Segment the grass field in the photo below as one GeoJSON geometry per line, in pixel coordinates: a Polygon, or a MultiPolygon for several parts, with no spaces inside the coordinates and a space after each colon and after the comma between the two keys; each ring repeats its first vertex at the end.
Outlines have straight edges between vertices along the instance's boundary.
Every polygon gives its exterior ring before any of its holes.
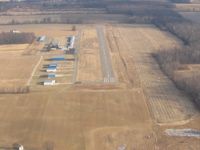
{"type": "Polygon", "coordinates": [[[82,29],[80,44],[79,59],[78,77],[77,77],[79,81],[97,81],[102,80],[101,64],[100,59],[99,45],[97,36],[96,29],[93,27],[89,28],[86,28],[82,29]]]}
{"type": "MultiPolygon", "coordinates": [[[[89,82],[66,85],[60,85],[49,87],[37,86],[31,85],[31,92],[27,94],[9,95],[0,95],[0,149],[7,149],[11,148],[13,143],[19,143],[24,145],[25,149],[36,150],[52,149],[57,150],[67,149],[74,150],[117,150],[124,145],[127,150],[139,149],[140,150],[173,149],[178,150],[181,146],[181,149],[186,150],[190,148],[199,149],[200,145],[197,138],[179,137],[181,138],[165,136],[164,130],[168,128],[191,128],[200,129],[199,125],[200,121],[199,113],[189,98],[176,88],[174,84],[161,72],[158,65],[151,55],[151,53],[155,52],[160,48],[167,48],[181,46],[181,42],[168,33],[161,31],[153,26],[149,25],[105,25],[105,35],[108,45],[108,52],[111,59],[111,63],[117,82],[110,84],[106,84],[103,82],[95,82],[102,79],[102,62],[100,61],[98,37],[96,33],[96,27],[93,25],[77,25],[77,32],[71,32],[71,25],[24,25],[14,27],[24,31],[32,31],[39,35],[46,35],[50,37],[55,37],[62,40],[67,35],[80,33],[80,48],[78,51],[78,56],[77,79],[81,81],[91,81],[89,82]]],[[[1,56],[3,60],[0,77],[7,81],[15,79],[26,79],[30,77],[34,66],[36,66],[40,57],[44,58],[38,66],[33,78],[32,83],[38,80],[37,76],[41,74],[40,70],[44,64],[48,63],[45,59],[58,54],[58,52],[39,52],[28,55],[1,56]]],[[[5,30],[13,29],[13,26],[6,26],[5,30]]],[[[61,64],[68,68],[73,65],[67,64],[61,64]]]]}
{"type": "Polygon", "coordinates": [[[122,144],[126,144],[130,147],[140,147],[141,145],[144,147],[153,147],[154,137],[147,139],[149,144],[145,145],[145,140],[141,140],[147,135],[152,134],[151,127],[151,122],[146,104],[145,103],[143,95],[135,91],[88,92],[80,91],[73,91],[71,92],[67,91],[48,93],[50,92],[42,93],[33,93],[26,95],[22,95],[1,97],[1,106],[0,115],[2,119],[0,134],[0,141],[1,145],[9,146],[12,143],[17,142],[22,143],[27,146],[27,149],[42,149],[43,145],[47,142],[53,143],[55,149],[62,149],[67,148],[75,150],[85,149],[86,146],[89,150],[105,148],[109,150],[122,144]],[[109,136],[111,141],[104,142],[109,136]],[[135,132],[138,136],[132,136],[135,132]],[[137,141],[137,143],[133,143],[132,141],[137,141]]]}
{"type": "MultiPolygon", "coordinates": [[[[124,49],[120,54],[123,59],[120,60],[123,62],[126,67],[135,68],[135,75],[134,79],[128,79],[131,80],[139,80],[140,87],[143,88],[147,98],[147,101],[150,105],[151,112],[152,112],[155,119],[159,123],[164,123],[171,122],[182,121],[190,117],[195,109],[191,101],[182,93],[176,89],[172,82],[160,71],[159,67],[156,62],[151,55],[151,53],[155,52],[163,47],[167,48],[179,46],[179,43],[172,38],[170,38],[170,34],[162,32],[153,27],[134,27],[134,29],[131,27],[122,27],[114,28],[112,32],[119,35],[114,35],[117,42],[121,44],[124,49]],[[126,62],[126,58],[128,58],[130,57],[132,61],[126,62]]],[[[139,84],[135,84],[137,88],[139,84]]],[[[129,71],[132,69],[126,69],[129,71]]],[[[133,86],[134,88],[134,81],[133,86]]]]}
{"type": "Polygon", "coordinates": [[[25,49],[30,45],[28,44],[13,44],[11,45],[0,45],[0,53],[3,52],[21,52],[25,51],[25,49]]]}
{"type": "Polygon", "coordinates": [[[0,54],[0,58],[2,62],[0,64],[0,68],[1,66],[2,70],[0,74],[0,87],[10,87],[14,86],[14,87],[26,85],[32,71],[36,62],[38,61],[38,57],[36,56],[20,56],[17,54],[13,54],[0,54]]]}
{"type": "Polygon", "coordinates": [[[181,3],[177,3],[176,5],[175,3],[175,7],[178,11],[185,12],[200,12],[200,4],[199,3],[197,4],[193,4],[181,3]]]}

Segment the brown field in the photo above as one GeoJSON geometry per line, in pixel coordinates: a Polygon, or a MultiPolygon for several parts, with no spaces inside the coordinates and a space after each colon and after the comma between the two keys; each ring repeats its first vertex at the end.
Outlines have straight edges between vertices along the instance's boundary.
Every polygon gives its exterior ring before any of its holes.
{"type": "Polygon", "coordinates": [[[0,55],[0,59],[2,62],[1,61],[0,66],[2,70],[0,74],[0,87],[3,87],[22,86],[26,85],[32,71],[34,67],[36,62],[38,61],[38,57],[36,56],[18,56],[15,54],[2,54],[0,55]]]}
{"type": "Polygon", "coordinates": [[[65,37],[72,34],[73,34],[77,33],[71,30],[71,29],[73,25],[64,25],[60,24],[54,25],[42,25],[38,24],[38,25],[31,24],[29,25],[14,25],[0,26],[0,32],[3,31],[5,32],[8,31],[15,29],[20,31],[23,32],[34,32],[36,35],[37,36],[45,35],[49,37],[50,38],[55,38],[57,39],[65,37]]]}
{"type": "Polygon", "coordinates": [[[182,3],[178,4],[179,3],[175,4],[175,8],[179,11],[188,12],[200,12],[200,4],[186,4],[182,3]]]}
{"type": "Polygon", "coordinates": [[[86,149],[91,150],[104,148],[105,149],[110,150],[125,143],[130,148],[136,148],[141,147],[153,149],[155,140],[151,127],[151,121],[149,116],[148,109],[143,96],[140,92],[128,90],[104,92],[97,92],[71,91],[64,91],[66,92],[50,92],[32,93],[27,95],[9,96],[1,96],[1,104],[0,115],[2,119],[0,134],[0,141],[1,145],[9,146],[12,143],[17,142],[24,143],[27,147],[27,149],[42,149],[46,142],[52,143],[54,145],[54,149],[62,149],[66,148],[75,150],[86,149]],[[144,137],[149,135],[151,135],[150,139],[144,137]],[[12,106],[12,109],[7,107],[12,106]]]}
{"type": "MultiPolygon", "coordinates": [[[[199,139],[186,137],[170,137],[165,135],[164,130],[168,128],[191,128],[200,129],[199,124],[200,122],[199,113],[189,98],[176,88],[172,82],[161,72],[159,67],[151,55],[151,53],[155,52],[160,48],[168,48],[182,45],[182,43],[168,33],[159,30],[153,26],[147,25],[114,25],[116,26],[106,25],[105,30],[113,69],[117,78],[117,82],[111,84],[100,82],[91,84],[86,82],[83,84],[61,85],[50,87],[46,87],[40,86],[36,87],[31,84],[31,92],[27,94],[9,95],[0,95],[0,149],[10,149],[14,143],[19,143],[24,145],[25,149],[36,150],[52,149],[57,150],[67,149],[74,150],[118,150],[120,146],[125,145],[126,150],[176,150],[180,149],[185,150],[191,149],[198,150],[200,146],[199,139]]],[[[101,63],[99,56],[99,52],[98,39],[95,27],[90,25],[85,26],[78,25],[78,31],[81,31],[81,36],[77,71],[78,71],[77,79],[81,81],[85,80],[90,81],[98,81],[102,79],[101,70],[101,63]]],[[[20,78],[21,74],[27,70],[33,70],[30,65],[35,66],[38,61],[30,62],[32,57],[39,59],[39,55],[48,58],[56,54],[49,52],[39,52],[26,56],[17,55],[13,61],[18,60],[14,63],[7,63],[12,57],[1,57],[6,64],[2,65],[3,70],[0,76],[14,79],[14,77],[20,78]],[[13,70],[21,72],[19,74],[13,73],[13,70]],[[22,72],[16,67],[21,67],[22,72]]],[[[51,37],[60,38],[70,34],[71,25],[24,25],[14,27],[17,29],[29,31],[31,30],[39,35],[47,34],[51,37]]],[[[43,58],[33,77],[33,81],[38,80],[38,76],[41,72],[42,65],[48,62],[43,58]]],[[[72,64],[60,64],[69,67],[72,64]]],[[[13,28],[9,26],[4,30],[13,28]]],[[[31,73],[25,74],[30,77],[31,73]]],[[[71,34],[78,34],[74,32],[71,34]]]]}
{"type": "Polygon", "coordinates": [[[0,53],[3,52],[22,52],[30,45],[28,44],[13,44],[11,45],[0,45],[0,53]]]}
{"type": "Polygon", "coordinates": [[[102,80],[101,64],[100,59],[100,52],[96,29],[92,27],[90,28],[86,28],[82,29],[80,44],[79,59],[78,77],[77,78],[78,81],[97,81],[102,80]]]}
{"type": "Polygon", "coordinates": [[[180,14],[187,19],[197,23],[200,23],[200,12],[181,12],[180,14]]]}
{"type": "MultiPolygon", "coordinates": [[[[113,35],[118,43],[121,43],[121,47],[118,48],[124,47],[123,51],[120,52],[121,63],[126,66],[128,72],[133,70],[128,68],[135,68],[133,73],[135,78],[130,78],[131,81],[136,80],[140,80],[140,87],[143,88],[147,98],[147,102],[149,103],[151,112],[153,114],[154,118],[158,123],[162,123],[184,121],[185,119],[189,119],[195,109],[190,100],[178,90],[177,90],[173,84],[160,70],[158,65],[154,59],[151,55],[151,53],[155,52],[161,48],[168,48],[172,47],[179,46],[179,43],[174,40],[168,33],[164,33],[153,27],[142,27],[136,26],[133,31],[133,27],[116,27],[112,29],[114,34],[118,35],[113,35]],[[128,58],[132,59],[130,61],[126,60],[128,58]]],[[[136,85],[137,88],[138,86],[137,82],[133,82],[132,86],[136,85]]]]}

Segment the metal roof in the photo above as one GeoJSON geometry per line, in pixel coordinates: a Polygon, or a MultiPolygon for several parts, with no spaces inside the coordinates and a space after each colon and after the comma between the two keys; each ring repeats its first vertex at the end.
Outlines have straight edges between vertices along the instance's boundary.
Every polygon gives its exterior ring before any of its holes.
{"type": "Polygon", "coordinates": [[[48,74],[48,78],[55,78],[56,76],[56,74],[52,73],[53,74],[48,74]]]}

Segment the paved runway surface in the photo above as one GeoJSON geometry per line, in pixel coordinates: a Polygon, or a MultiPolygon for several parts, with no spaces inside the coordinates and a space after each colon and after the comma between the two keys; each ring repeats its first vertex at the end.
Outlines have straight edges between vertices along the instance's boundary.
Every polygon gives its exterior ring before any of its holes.
{"type": "Polygon", "coordinates": [[[104,82],[115,82],[115,79],[113,71],[112,64],[110,58],[109,52],[107,47],[104,33],[104,28],[103,26],[99,26],[95,29],[97,29],[97,31],[100,47],[100,54],[102,67],[103,77],[104,82]]]}

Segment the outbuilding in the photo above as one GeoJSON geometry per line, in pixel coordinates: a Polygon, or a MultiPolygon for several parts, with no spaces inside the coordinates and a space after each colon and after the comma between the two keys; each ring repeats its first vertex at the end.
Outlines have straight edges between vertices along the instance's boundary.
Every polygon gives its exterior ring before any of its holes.
{"type": "Polygon", "coordinates": [[[75,36],[71,36],[69,37],[68,38],[68,44],[67,45],[68,49],[73,49],[74,47],[75,40],[75,36]]]}
{"type": "Polygon", "coordinates": [[[44,36],[40,36],[38,39],[39,42],[44,42],[46,38],[46,36],[42,35],[44,36]]]}
{"type": "Polygon", "coordinates": [[[56,67],[48,67],[46,71],[49,72],[56,72],[57,71],[56,67]]]}
{"type": "Polygon", "coordinates": [[[55,85],[55,80],[45,80],[44,82],[44,86],[53,85],[55,85]]]}
{"type": "Polygon", "coordinates": [[[56,76],[56,74],[54,73],[50,73],[49,75],[48,73],[48,78],[55,78],[56,76]]]}
{"type": "Polygon", "coordinates": [[[65,57],[63,56],[58,56],[51,58],[51,60],[56,61],[61,61],[65,60],[65,57]]]}
{"type": "Polygon", "coordinates": [[[47,66],[49,67],[57,67],[57,63],[52,63],[47,66]]]}

